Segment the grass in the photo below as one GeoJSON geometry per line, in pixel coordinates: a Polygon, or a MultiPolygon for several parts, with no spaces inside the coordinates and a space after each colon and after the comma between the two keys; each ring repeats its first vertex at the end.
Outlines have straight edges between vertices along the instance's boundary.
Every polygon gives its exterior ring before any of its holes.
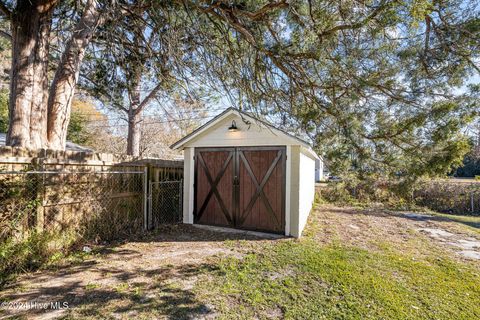
{"type": "MultiPolygon", "coordinates": [[[[214,256],[193,264],[173,264],[154,259],[150,266],[123,273],[107,267],[103,272],[107,282],[93,280],[82,285],[85,299],[76,301],[63,319],[130,318],[146,319],[155,318],[183,319],[200,318],[239,319],[269,319],[273,318],[298,319],[480,319],[480,263],[462,260],[424,234],[418,232],[416,222],[397,216],[369,215],[365,210],[325,206],[311,214],[308,226],[301,240],[287,239],[271,241],[229,240],[214,242],[213,246],[222,246],[236,254],[214,256]],[[358,225],[356,231],[344,231],[351,224],[358,225]],[[367,241],[360,236],[360,231],[367,231],[367,241]]],[[[457,229],[467,238],[470,233],[464,223],[476,223],[478,217],[463,217],[456,221],[447,216],[452,222],[432,220],[433,226],[454,232],[451,228],[457,229]]],[[[192,253],[203,248],[192,241],[192,253]]],[[[89,257],[93,260],[102,258],[94,253],[89,257]]],[[[149,253],[140,251],[143,245],[134,248],[143,255],[149,253]]],[[[98,262],[95,267],[102,270],[105,265],[98,262]]],[[[166,243],[161,243],[165,250],[170,250],[166,243]]],[[[52,260],[66,259],[60,255],[52,260]]]]}
{"type": "Polygon", "coordinates": [[[469,227],[471,228],[469,229],[477,232],[480,233],[480,216],[476,215],[477,216],[467,215],[457,215],[449,214],[434,212],[429,212],[429,214],[450,220],[454,222],[460,223],[469,227]]]}
{"type": "Polygon", "coordinates": [[[363,249],[354,245],[322,244],[315,240],[314,232],[308,232],[305,239],[294,241],[283,241],[272,244],[253,244],[249,254],[242,259],[227,257],[220,260],[219,269],[208,275],[207,280],[198,286],[197,291],[203,300],[212,300],[218,307],[220,318],[270,318],[303,319],[307,318],[326,319],[480,319],[480,270],[476,264],[455,260],[437,248],[432,248],[432,253],[428,255],[429,243],[419,238],[411,243],[427,253],[421,257],[408,251],[401,251],[378,238],[380,249],[374,251],[363,249]]]}
{"type": "Polygon", "coordinates": [[[76,238],[75,233],[68,231],[51,233],[45,232],[42,233],[32,232],[22,240],[11,238],[4,241],[0,242],[0,291],[6,283],[14,281],[16,277],[20,274],[42,268],[54,268],[67,262],[72,263],[78,261],[82,261],[87,254],[83,252],[70,252],[70,249],[75,242],[76,238]]]}

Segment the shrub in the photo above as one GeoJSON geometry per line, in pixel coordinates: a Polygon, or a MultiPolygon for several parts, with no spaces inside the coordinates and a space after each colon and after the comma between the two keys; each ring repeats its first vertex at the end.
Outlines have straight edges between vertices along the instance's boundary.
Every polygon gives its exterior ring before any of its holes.
{"type": "Polygon", "coordinates": [[[446,179],[444,180],[427,180],[419,182],[415,187],[414,196],[415,203],[421,206],[428,207],[429,209],[441,212],[455,214],[476,214],[474,215],[480,214],[480,182],[457,181],[452,179],[446,179]]]}
{"type": "Polygon", "coordinates": [[[13,278],[16,274],[36,269],[43,265],[54,253],[58,253],[59,248],[64,249],[69,247],[70,243],[61,243],[65,238],[55,234],[43,232],[42,233],[33,232],[23,239],[19,241],[13,238],[10,238],[0,244],[0,287],[13,278]]]}
{"type": "Polygon", "coordinates": [[[343,205],[365,205],[380,204],[389,208],[402,209],[413,207],[411,186],[404,181],[397,179],[388,179],[374,176],[361,180],[351,177],[344,178],[341,182],[331,182],[323,186],[318,191],[323,201],[343,205]]]}

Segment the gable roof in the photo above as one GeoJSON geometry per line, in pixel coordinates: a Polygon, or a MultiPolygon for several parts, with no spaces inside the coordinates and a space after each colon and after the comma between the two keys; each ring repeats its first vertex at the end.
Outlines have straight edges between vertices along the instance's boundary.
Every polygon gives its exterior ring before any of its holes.
{"type": "MultiPolygon", "coordinates": [[[[259,119],[245,112],[232,107],[229,107],[221,113],[216,116],[189,134],[179,140],[170,146],[170,148],[175,149],[181,149],[184,145],[227,117],[232,114],[236,114],[243,118],[247,118],[253,122],[257,122],[271,130],[292,139],[296,140],[298,144],[312,151],[310,143],[296,136],[278,128],[267,122],[259,119]]],[[[315,154],[316,158],[319,156],[315,154]]]]}

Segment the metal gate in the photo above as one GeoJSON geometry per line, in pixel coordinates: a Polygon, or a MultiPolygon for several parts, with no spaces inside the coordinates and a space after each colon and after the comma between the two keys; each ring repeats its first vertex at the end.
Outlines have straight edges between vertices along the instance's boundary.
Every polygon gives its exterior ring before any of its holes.
{"type": "Polygon", "coordinates": [[[155,228],[162,224],[173,224],[182,222],[183,212],[183,180],[177,181],[169,181],[149,182],[148,194],[149,228],[155,228]]]}

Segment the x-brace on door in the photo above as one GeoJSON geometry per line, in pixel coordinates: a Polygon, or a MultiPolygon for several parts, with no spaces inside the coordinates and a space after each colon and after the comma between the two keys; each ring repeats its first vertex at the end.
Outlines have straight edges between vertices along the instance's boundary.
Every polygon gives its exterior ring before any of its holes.
{"type": "Polygon", "coordinates": [[[285,166],[286,160],[285,147],[232,147],[230,148],[197,148],[195,154],[195,184],[194,217],[195,223],[224,226],[253,230],[260,230],[279,233],[284,233],[285,217],[285,166]]]}

